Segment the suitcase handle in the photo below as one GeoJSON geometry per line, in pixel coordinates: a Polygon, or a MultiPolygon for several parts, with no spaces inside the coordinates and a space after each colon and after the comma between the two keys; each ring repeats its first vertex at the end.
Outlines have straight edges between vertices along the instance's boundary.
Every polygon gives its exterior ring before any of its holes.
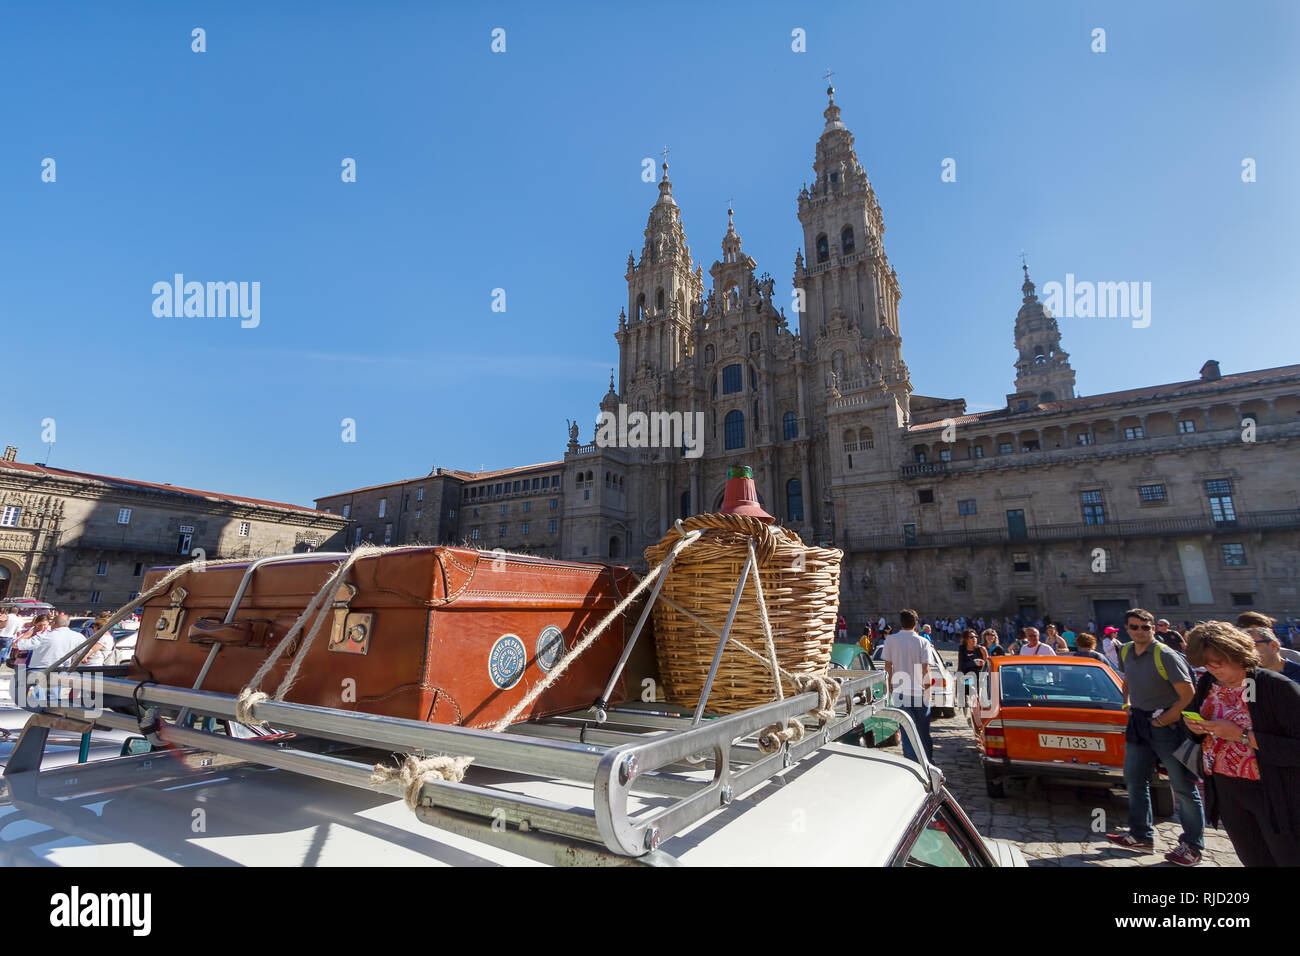
{"type": "Polygon", "coordinates": [[[268,620],[246,620],[227,623],[218,617],[202,617],[189,626],[188,638],[191,643],[205,645],[220,644],[230,646],[266,646],[267,637],[272,628],[272,622],[268,620]]]}

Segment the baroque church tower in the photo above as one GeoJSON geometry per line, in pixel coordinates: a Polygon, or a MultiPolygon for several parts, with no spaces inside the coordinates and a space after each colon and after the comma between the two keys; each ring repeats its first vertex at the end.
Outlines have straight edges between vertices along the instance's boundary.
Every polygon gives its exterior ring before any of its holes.
{"type": "Polygon", "coordinates": [[[1075,373],[1069,362],[1069,355],[1061,348],[1058,322],[1039,300],[1024,264],[1023,303],[1016,317],[1014,339],[1017,352],[1015,385],[1016,391],[1008,396],[1008,408],[1013,411],[1031,409],[1040,404],[1075,397],[1075,373]]]}

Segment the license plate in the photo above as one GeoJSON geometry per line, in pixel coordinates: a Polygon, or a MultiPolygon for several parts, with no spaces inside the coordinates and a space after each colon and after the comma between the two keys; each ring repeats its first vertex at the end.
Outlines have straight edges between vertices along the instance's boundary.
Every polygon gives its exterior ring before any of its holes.
{"type": "Polygon", "coordinates": [[[1104,738],[1080,736],[1051,734],[1040,733],[1038,737],[1040,746],[1045,748],[1064,749],[1104,752],[1106,751],[1104,738]]]}

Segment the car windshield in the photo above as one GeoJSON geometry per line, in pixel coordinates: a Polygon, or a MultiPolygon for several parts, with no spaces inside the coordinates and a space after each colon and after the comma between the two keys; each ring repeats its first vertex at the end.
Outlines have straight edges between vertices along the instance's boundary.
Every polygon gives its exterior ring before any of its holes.
{"type": "Polygon", "coordinates": [[[1001,702],[1009,705],[1070,706],[1114,710],[1123,709],[1122,691],[1102,668],[1058,661],[1053,663],[1016,664],[1001,667],[998,672],[1001,702]]]}

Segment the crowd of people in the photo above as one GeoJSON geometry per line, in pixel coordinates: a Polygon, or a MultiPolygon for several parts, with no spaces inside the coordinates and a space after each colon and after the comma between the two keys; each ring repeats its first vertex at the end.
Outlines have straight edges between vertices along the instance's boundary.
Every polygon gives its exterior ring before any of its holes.
{"type": "MultiPolygon", "coordinates": [[[[1030,623],[993,619],[940,618],[925,624],[911,608],[899,612],[897,631],[883,617],[864,626],[860,643],[868,649],[884,640],[882,656],[897,705],[912,717],[927,755],[933,753],[923,689],[929,684],[927,642],[959,639],[957,670],[969,681],[991,672],[991,658],[1001,655],[1054,657],[1068,655],[1102,661],[1120,678],[1127,713],[1124,777],[1129,797],[1128,831],[1106,835],[1115,846],[1141,853],[1155,852],[1150,782],[1157,764],[1164,766],[1175,795],[1182,834],[1164,859],[1177,865],[1196,866],[1202,861],[1205,822],[1221,823],[1242,863],[1247,866],[1300,866],[1300,662],[1287,656],[1297,637],[1295,621],[1280,622],[1258,611],[1244,612],[1234,621],[1186,622],[1182,632],[1142,608],[1127,610],[1123,628],[1105,627],[1099,640],[1092,621],[1086,631],[1042,621],[1030,623]]],[[[913,755],[904,734],[905,755],[913,755]]]]}
{"type": "MultiPolygon", "coordinates": [[[[96,617],[82,616],[85,622],[80,629],[70,627],[71,614],[56,610],[23,615],[19,610],[0,608],[0,664],[16,665],[25,655],[25,666],[29,669],[47,668],[57,663],[82,645],[110,620],[110,612],[102,612],[96,617]]],[[[73,666],[101,666],[110,662],[116,642],[110,632],[105,631],[73,666]]]]}

